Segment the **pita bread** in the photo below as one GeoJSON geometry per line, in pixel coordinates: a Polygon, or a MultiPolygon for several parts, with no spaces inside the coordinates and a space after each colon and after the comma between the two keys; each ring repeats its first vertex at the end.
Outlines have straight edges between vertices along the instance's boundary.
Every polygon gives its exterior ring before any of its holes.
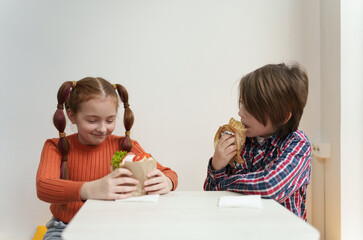
{"type": "Polygon", "coordinates": [[[233,157],[229,163],[231,166],[235,160],[238,164],[242,164],[244,162],[240,155],[240,153],[245,142],[246,137],[245,133],[247,129],[243,126],[241,122],[236,120],[233,118],[231,118],[228,124],[224,125],[220,127],[219,128],[215,136],[214,141],[214,146],[215,148],[217,144],[222,136],[227,133],[235,136],[237,148],[237,154],[233,157]]]}

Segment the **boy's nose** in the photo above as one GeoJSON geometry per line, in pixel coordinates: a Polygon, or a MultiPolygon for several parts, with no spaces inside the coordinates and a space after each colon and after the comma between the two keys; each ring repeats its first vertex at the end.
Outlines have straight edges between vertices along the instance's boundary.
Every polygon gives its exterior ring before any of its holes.
{"type": "Polygon", "coordinates": [[[240,108],[238,114],[241,118],[245,118],[246,116],[245,112],[240,108]]]}

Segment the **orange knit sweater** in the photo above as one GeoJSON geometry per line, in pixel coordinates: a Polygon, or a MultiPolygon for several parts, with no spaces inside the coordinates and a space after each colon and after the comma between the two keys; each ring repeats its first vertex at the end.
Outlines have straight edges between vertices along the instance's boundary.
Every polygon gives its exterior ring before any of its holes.
{"type": "MultiPolygon", "coordinates": [[[[110,173],[110,162],[115,151],[119,150],[118,141],[121,137],[110,135],[102,144],[95,146],[82,145],[77,138],[77,134],[67,136],[70,144],[70,150],[68,156],[69,180],[60,179],[60,172],[61,156],[58,150],[57,145],[59,138],[49,139],[45,142],[42,152],[36,179],[37,194],[39,199],[51,204],[50,209],[54,217],[66,223],[70,221],[83,204],[80,197],[80,190],[82,185],[86,182],[95,180],[103,177],[110,173]]],[[[176,189],[178,182],[177,174],[172,170],[157,163],[157,168],[163,172],[166,176],[170,178],[173,184],[173,190],[176,189]]],[[[133,141],[133,147],[131,151],[136,154],[145,152],[136,141],[133,141]]]]}

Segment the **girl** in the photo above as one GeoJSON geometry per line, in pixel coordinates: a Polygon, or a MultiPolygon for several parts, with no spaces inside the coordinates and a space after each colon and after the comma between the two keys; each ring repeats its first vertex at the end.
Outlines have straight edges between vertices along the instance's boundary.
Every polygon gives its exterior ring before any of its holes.
{"type": "MultiPolygon", "coordinates": [[[[43,239],[60,239],[62,231],[87,199],[98,199],[111,200],[127,198],[136,190],[137,180],[131,177],[131,172],[123,167],[111,172],[110,168],[110,162],[113,155],[116,151],[121,150],[138,154],[145,152],[138,143],[130,139],[130,130],[134,121],[134,117],[128,103],[128,94],[125,88],[119,84],[112,85],[104,79],[87,77],[77,82],[68,81],[62,84],[57,95],[58,102],[57,109],[53,117],[53,122],[59,133],[59,138],[49,139],[45,142],[42,152],[36,179],[37,194],[39,199],[49,203],[53,217],[47,224],[48,230],[43,239]],[[117,92],[124,104],[124,124],[126,132],[124,137],[112,135],[114,131],[118,105],[117,92]],[[66,121],[64,110],[64,105],[68,117],[72,123],[77,125],[78,133],[68,136],[64,132],[66,121]]],[[[145,182],[145,191],[149,194],[165,194],[176,188],[178,183],[177,174],[172,170],[157,163],[157,169],[148,174],[148,178],[145,182]]]]}

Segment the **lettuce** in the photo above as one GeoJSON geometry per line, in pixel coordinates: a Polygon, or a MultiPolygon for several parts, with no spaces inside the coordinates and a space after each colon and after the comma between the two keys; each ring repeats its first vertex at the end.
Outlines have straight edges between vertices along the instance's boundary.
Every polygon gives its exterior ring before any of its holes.
{"type": "Polygon", "coordinates": [[[122,160],[127,154],[127,152],[125,151],[116,151],[112,158],[111,163],[111,164],[114,169],[121,167],[119,166],[122,161],[122,160]]]}

